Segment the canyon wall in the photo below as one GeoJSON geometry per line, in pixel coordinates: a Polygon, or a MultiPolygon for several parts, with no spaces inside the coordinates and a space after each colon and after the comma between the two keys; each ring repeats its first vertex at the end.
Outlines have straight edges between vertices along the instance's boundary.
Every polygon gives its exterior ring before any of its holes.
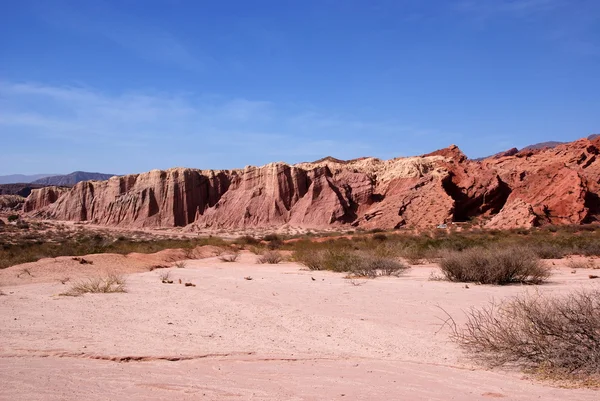
{"type": "Polygon", "coordinates": [[[404,227],[431,228],[443,223],[473,221],[489,228],[528,227],[547,224],[577,224],[595,222],[600,216],[600,164],[598,160],[600,137],[567,143],[551,149],[540,149],[518,152],[514,149],[480,161],[469,160],[455,145],[423,156],[384,160],[364,158],[347,161],[328,158],[313,162],[294,165],[272,163],[264,166],[222,171],[176,168],[165,171],[155,170],[141,174],[113,177],[106,181],[83,181],[67,190],[50,187],[33,190],[24,205],[24,212],[35,216],[61,220],[86,221],[104,225],[135,227],[177,227],[231,229],[262,227],[276,227],[286,224],[296,227],[323,228],[335,225],[388,229],[404,227]]]}

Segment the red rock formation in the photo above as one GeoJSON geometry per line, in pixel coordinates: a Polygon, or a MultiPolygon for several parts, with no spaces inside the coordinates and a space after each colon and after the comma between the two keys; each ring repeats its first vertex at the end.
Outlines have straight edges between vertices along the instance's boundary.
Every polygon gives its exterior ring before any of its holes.
{"type": "Polygon", "coordinates": [[[206,171],[180,168],[112,178],[106,181],[81,182],[63,194],[49,188],[34,191],[25,204],[24,211],[61,220],[91,221],[99,224],[134,227],[160,227],[187,226],[201,228],[236,228],[273,227],[288,224],[292,226],[322,228],[331,225],[349,224],[365,228],[434,227],[438,224],[477,218],[496,228],[525,227],[541,224],[577,224],[594,221],[600,217],[600,163],[598,159],[600,138],[584,139],[552,148],[517,152],[513,150],[481,161],[470,161],[455,145],[423,156],[388,160],[364,158],[347,161],[325,158],[313,163],[303,163],[293,166],[281,163],[228,171],[206,171]]]}
{"type": "Polygon", "coordinates": [[[68,188],[52,186],[36,189],[32,189],[31,194],[28,196],[23,205],[23,211],[27,213],[28,212],[39,210],[56,202],[61,195],[68,191],[68,188]]]}

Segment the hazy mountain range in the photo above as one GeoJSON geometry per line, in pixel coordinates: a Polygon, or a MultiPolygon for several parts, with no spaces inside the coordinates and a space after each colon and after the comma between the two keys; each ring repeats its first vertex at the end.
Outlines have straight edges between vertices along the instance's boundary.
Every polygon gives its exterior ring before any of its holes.
{"type": "Polygon", "coordinates": [[[107,180],[115,174],[110,174],[90,172],[77,171],[72,173],[63,175],[49,174],[23,175],[19,174],[0,176],[0,184],[28,183],[37,184],[48,186],[50,185],[63,186],[72,186],[82,181],[95,180],[107,180]]]}

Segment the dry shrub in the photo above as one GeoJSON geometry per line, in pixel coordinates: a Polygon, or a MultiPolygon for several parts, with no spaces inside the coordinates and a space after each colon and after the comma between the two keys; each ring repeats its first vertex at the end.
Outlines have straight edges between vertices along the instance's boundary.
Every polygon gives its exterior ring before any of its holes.
{"type": "Polygon", "coordinates": [[[572,269],[596,269],[597,267],[594,261],[595,260],[587,259],[584,259],[580,260],[569,260],[566,266],[572,269]]]}
{"type": "Polygon", "coordinates": [[[187,262],[185,261],[179,261],[174,264],[174,266],[177,268],[185,268],[187,266],[187,262]]]}
{"type": "Polygon", "coordinates": [[[530,250],[541,259],[562,259],[568,251],[567,249],[556,244],[549,244],[546,243],[542,244],[536,244],[530,246],[530,250]]]}
{"type": "Polygon", "coordinates": [[[166,271],[168,272],[161,273],[159,276],[159,280],[160,280],[164,283],[170,281],[170,271],[166,271]]]}
{"type": "Polygon", "coordinates": [[[380,276],[398,276],[410,267],[392,258],[381,257],[369,255],[360,255],[359,262],[357,265],[353,266],[350,271],[350,275],[360,277],[365,277],[374,278],[380,276]]]}
{"type": "Polygon", "coordinates": [[[422,249],[415,247],[406,247],[400,251],[401,256],[411,265],[419,265],[425,263],[426,259],[426,252],[422,249]]]}
{"type": "Polygon", "coordinates": [[[453,339],[471,354],[483,362],[498,366],[512,364],[555,378],[568,379],[596,376],[600,377],[600,289],[580,291],[558,297],[550,297],[537,294],[518,297],[501,304],[492,303],[481,308],[473,308],[467,312],[467,321],[464,327],[459,329],[453,324],[453,339]]]}
{"type": "Polygon", "coordinates": [[[227,253],[223,254],[218,258],[223,262],[235,262],[238,260],[239,256],[239,252],[234,252],[232,253],[227,253]]]}
{"type": "Polygon", "coordinates": [[[311,270],[328,270],[338,272],[347,272],[354,277],[369,277],[373,278],[379,276],[399,275],[410,267],[391,257],[382,256],[362,251],[332,248],[332,249],[306,251],[294,253],[294,260],[306,266],[311,270]]]}
{"type": "Polygon", "coordinates": [[[238,238],[234,241],[234,244],[243,245],[255,246],[260,244],[260,240],[249,235],[245,235],[238,238]]]}
{"type": "Polygon", "coordinates": [[[104,277],[91,278],[86,280],[75,283],[69,290],[59,295],[67,296],[79,296],[88,293],[122,293],[126,292],[125,281],[122,276],[115,274],[110,274],[104,277]]]}
{"type": "Polygon", "coordinates": [[[283,259],[280,253],[275,251],[268,251],[270,252],[266,252],[261,256],[257,259],[257,263],[260,264],[276,264],[280,263],[283,259]]]}
{"type": "Polygon", "coordinates": [[[528,249],[519,247],[494,249],[474,248],[462,251],[449,251],[442,255],[440,263],[441,272],[448,280],[458,282],[474,282],[484,284],[493,284],[500,285],[514,283],[538,284],[544,282],[551,274],[551,268],[542,262],[539,258],[528,249]]]}

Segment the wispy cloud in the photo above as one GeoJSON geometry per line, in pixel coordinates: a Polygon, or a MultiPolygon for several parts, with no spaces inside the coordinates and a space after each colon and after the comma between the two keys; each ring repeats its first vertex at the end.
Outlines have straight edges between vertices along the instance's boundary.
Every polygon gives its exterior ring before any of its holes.
{"type": "MultiPolygon", "coordinates": [[[[111,148],[123,158],[123,152],[141,151],[155,162],[153,167],[148,161],[141,169],[185,164],[198,167],[200,158],[203,167],[241,167],[246,164],[260,164],[277,160],[292,162],[304,161],[329,155],[345,158],[369,155],[396,157],[409,150],[390,147],[404,137],[435,136],[434,132],[392,121],[371,121],[343,115],[303,110],[295,107],[282,107],[269,101],[188,94],[131,92],[111,95],[86,87],[62,87],[28,83],[0,82],[0,130],[32,138],[34,142],[52,140],[75,151],[93,151],[100,148],[111,148]]],[[[45,153],[45,149],[36,149],[34,144],[31,152],[45,153]]]]}

